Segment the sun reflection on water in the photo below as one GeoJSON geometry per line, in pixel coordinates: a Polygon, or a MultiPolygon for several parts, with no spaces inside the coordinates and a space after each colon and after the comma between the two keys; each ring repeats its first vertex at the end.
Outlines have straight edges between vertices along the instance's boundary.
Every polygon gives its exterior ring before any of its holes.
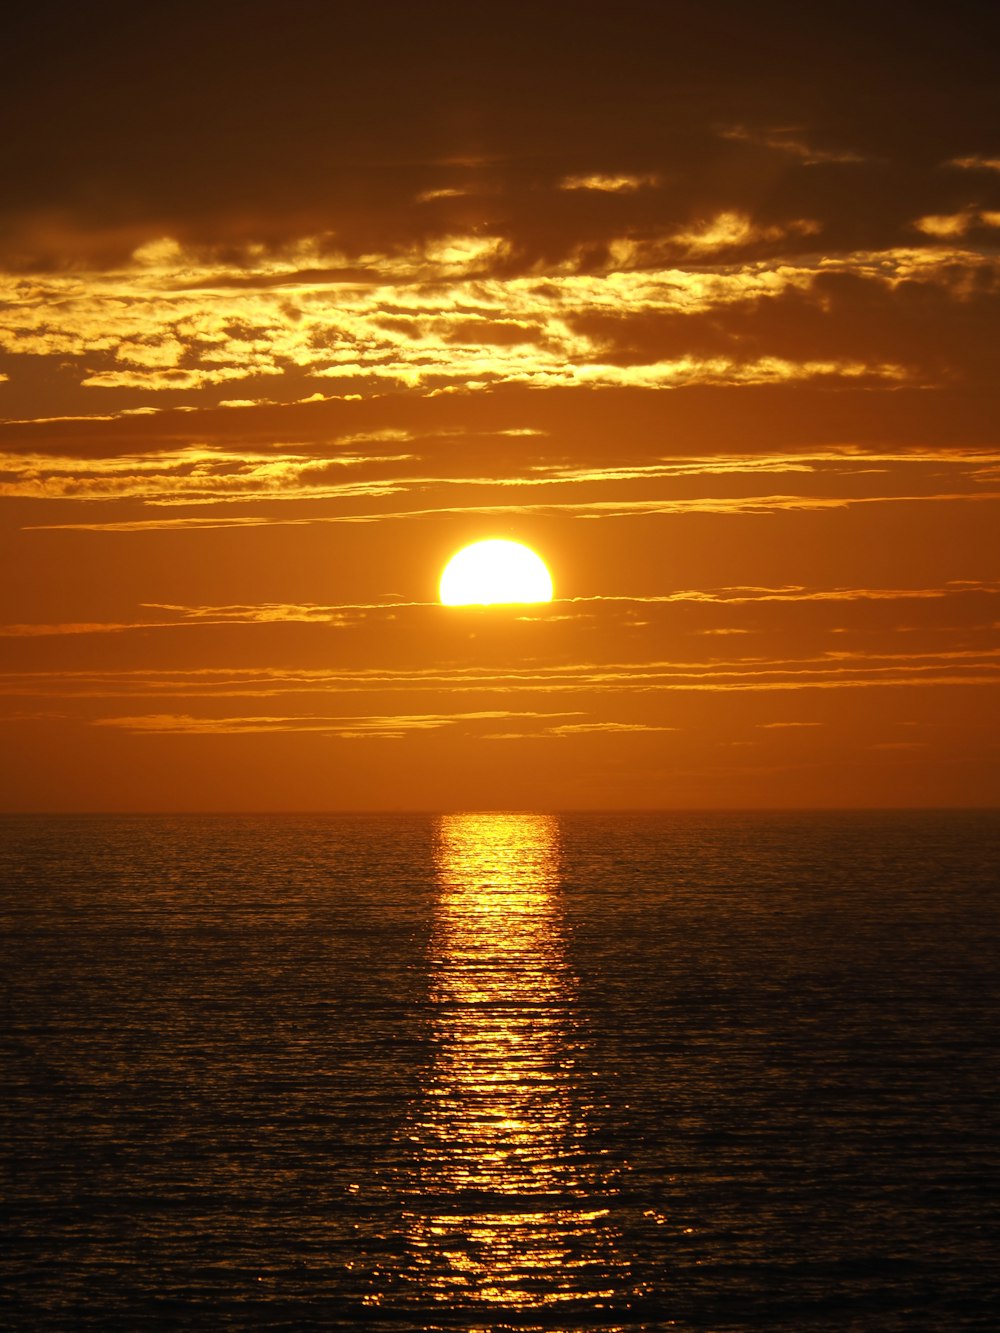
{"type": "Polygon", "coordinates": [[[422,1301],[459,1307],[525,1310],[587,1302],[592,1309],[614,1294],[608,1283],[616,1267],[608,1248],[606,1192],[600,1190],[586,1142],[585,1100],[580,1093],[574,1058],[579,1040],[575,980],[566,958],[558,879],[559,821],[546,815],[474,815],[442,816],[437,830],[436,861],[439,890],[431,949],[434,1058],[413,1133],[418,1152],[420,1188],[408,1228],[412,1273],[422,1301]]]}

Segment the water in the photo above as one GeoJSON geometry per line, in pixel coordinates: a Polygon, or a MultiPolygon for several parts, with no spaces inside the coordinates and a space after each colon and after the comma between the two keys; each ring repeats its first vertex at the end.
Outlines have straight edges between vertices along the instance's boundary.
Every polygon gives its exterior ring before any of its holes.
{"type": "Polygon", "coordinates": [[[847,815],[7,818],[0,821],[3,948],[3,1245],[0,1257],[0,1320],[10,1329],[365,1329],[994,1330],[999,1324],[995,1035],[1000,817],[992,813],[847,815]]]}

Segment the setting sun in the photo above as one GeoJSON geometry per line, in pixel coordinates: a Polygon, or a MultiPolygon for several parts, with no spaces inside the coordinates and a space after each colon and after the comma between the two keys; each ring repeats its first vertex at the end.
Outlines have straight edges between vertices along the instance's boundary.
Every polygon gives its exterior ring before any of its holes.
{"type": "Polygon", "coordinates": [[[552,579],[545,564],[539,556],[523,544],[503,539],[491,539],[477,542],[464,548],[451,558],[442,575],[439,590],[441,604],[451,606],[550,602],[553,595],[552,579]]]}

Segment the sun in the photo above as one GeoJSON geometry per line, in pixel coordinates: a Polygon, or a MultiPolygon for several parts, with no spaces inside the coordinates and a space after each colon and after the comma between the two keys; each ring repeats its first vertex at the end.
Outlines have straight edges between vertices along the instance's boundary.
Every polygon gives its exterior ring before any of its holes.
{"type": "Polygon", "coordinates": [[[476,542],[462,549],[452,557],[441,576],[439,593],[441,604],[448,606],[550,602],[553,596],[552,580],[544,561],[527,546],[510,540],[491,539],[476,542]]]}

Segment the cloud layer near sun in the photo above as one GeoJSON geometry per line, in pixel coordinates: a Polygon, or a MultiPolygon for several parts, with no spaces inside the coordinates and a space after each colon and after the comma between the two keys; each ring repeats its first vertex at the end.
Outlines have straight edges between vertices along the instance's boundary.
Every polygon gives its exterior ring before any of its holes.
{"type": "MultiPolygon", "coordinates": [[[[146,244],[115,271],[1,276],[0,351],[8,378],[36,375],[50,357],[84,389],[186,394],[201,390],[250,391],[240,404],[275,396],[287,401],[289,383],[323,396],[408,389],[441,392],[496,386],[669,388],[690,385],[754,385],[805,381],[932,385],[982,376],[993,360],[978,343],[997,308],[996,260],[975,250],[928,248],[745,260],[705,266],[716,250],[745,249],[757,230],[746,215],[724,214],[684,234],[613,238],[599,259],[578,254],[533,272],[510,271],[504,241],[460,234],[404,251],[349,258],[337,250],[336,237],[310,238],[276,252],[248,246],[235,262],[184,249],[170,239],[146,244]],[[933,331],[941,318],[954,322],[964,342],[943,348],[933,331]]],[[[804,227],[770,228],[772,241],[804,227]]],[[[76,401],[97,411],[92,394],[76,401]]]]}

